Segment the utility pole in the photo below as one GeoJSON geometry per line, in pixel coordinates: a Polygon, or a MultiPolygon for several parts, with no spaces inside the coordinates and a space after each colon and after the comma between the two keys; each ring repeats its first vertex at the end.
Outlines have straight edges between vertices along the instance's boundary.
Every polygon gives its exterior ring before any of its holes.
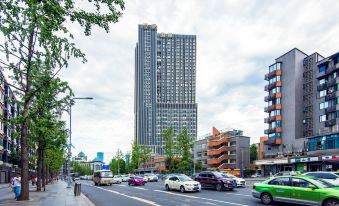
{"type": "Polygon", "coordinates": [[[71,114],[72,105],[75,99],[81,99],[90,100],[94,99],[92,97],[76,98],[76,97],[71,99],[69,107],[69,118],[70,116],[69,122],[69,137],[68,154],[68,166],[67,168],[68,172],[68,176],[67,180],[68,184],[67,183],[67,188],[71,188],[71,177],[70,173],[71,165],[71,160],[72,152],[71,154],[72,141],[72,137],[71,139],[72,133],[72,112],[71,114]]]}

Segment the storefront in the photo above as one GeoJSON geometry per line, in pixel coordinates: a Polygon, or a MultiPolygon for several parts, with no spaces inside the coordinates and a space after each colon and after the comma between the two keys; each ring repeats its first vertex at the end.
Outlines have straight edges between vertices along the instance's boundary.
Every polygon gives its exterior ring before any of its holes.
{"type": "Polygon", "coordinates": [[[311,171],[318,171],[319,167],[321,168],[321,164],[317,167],[312,166],[311,167],[312,163],[317,163],[320,161],[320,157],[316,156],[312,156],[314,157],[301,157],[295,158],[297,157],[289,158],[288,161],[291,164],[293,164],[293,170],[296,171],[304,172],[311,171]]]}
{"type": "Polygon", "coordinates": [[[273,175],[279,172],[284,171],[289,171],[292,169],[292,165],[288,163],[288,159],[287,158],[284,158],[282,159],[263,160],[259,160],[255,161],[255,165],[259,167],[261,167],[260,168],[262,172],[262,176],[268,176],[273,175]]]}
{"type": "Polygon", "coordinates": [[[338,154],[336,155],[324,155],[321,157],[323,164],[323,170],[326,171],[339,171],[339,156],[338,154]]]}

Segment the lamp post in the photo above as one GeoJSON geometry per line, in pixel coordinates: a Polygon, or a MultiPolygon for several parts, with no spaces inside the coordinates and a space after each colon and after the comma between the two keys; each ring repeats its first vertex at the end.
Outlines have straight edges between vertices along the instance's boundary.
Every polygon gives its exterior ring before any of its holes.
{"type": "Polygon", "coordinates": [[[68,154],[68,183],[67,188],[71,188],[71,178],[70,173],[71,155],[72,157],[71,150],[72,145],[71,138],[72,133],[71,126],[72,118],[71,111],[72,105],[75,101],[74,100],[78,99],[87,100],[91,100],[94,98],[90,97],[76,97],[72,98],[70,102],[69,115],[70,119],[69,122],[70,120],[69,127],[70,125],[69,131],[70,129],[69,133],[69,137],[68,154]]]}

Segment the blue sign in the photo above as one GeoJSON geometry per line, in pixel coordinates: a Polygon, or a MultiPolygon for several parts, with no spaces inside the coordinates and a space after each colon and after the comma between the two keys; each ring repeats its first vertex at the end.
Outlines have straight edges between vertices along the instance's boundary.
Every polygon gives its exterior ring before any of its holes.
{"type": "Polygon", "coordinates": [[[102,165],[102,170],[110,170],[109,165],[102,165]]]}

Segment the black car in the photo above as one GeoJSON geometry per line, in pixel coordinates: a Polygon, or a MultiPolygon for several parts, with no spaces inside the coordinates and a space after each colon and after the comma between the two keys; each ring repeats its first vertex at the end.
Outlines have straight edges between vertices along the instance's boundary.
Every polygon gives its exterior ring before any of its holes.
{"type": "Polygon", "coordinates": [[[237,184],[235,180],[231,178],[226,177],[223,173],[219,172],[215,172],[205,171],[207,172],[202,172],[195,176],[194,180],[200,182],[202,188],[210,188],[218,190],[216,191],[227,190],[232,190],[237,187],[237,184]]]}

